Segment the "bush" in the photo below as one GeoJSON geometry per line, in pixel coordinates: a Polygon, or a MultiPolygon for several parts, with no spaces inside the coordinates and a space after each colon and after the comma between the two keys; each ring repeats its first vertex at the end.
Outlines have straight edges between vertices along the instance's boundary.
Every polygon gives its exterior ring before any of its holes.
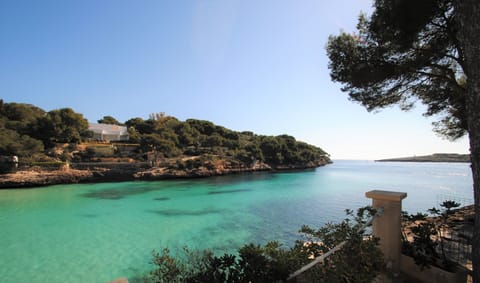
{"type": "Polygon", "coordinates": [[[328,223],[316,231],[307,226],[302,227],[301,232],[309,237],[307,248],[308,253],[317,256],[324,254],[345,240],[347,241],[343,248],[332,255],[304,276],[308,278],[307,282],[371,282],[382,272],[386,270],[382,253],[378,247],[379,239],[369,234],[365,235],[360,229],[366,222],[367,218],[374,214],[376,211],[369,207],[359,208],[355,216],[351,210],[345,210],[348,217],[339,223],[328,223]]]}
{"type": "Polygon", "coordinates": [[[169,249],[163,249],[162,253],[153,252],[153,263],[156,267],[144,278],[144,282],[152,283],[175,282],[220,282],[240,283],[247,282],[283,282],[294,272],[311,261],[312,257],[323,254],[343,241],[348,240],[341,250],[328,257],[324,262],[309,270],[298,278],[294,278],[289,282],[346,282],[371,283],[385,268],[382,252],[377,247],[378,239],[369,235],[365,238],[364,231],[359,230],[373,210],[369,208],[363,208],[358,210],[356,217],[351,211],[347,211],[347,219],[337,224],[330,223],[316,230],[304,225],[300,231],[309,241],[298,240],[292,248],[285,248],[277,242],[270,242],[263,246],[252,244],[246,245],[239,249],[237,255],[227,254],[218,257],[209,251],[193,252],[184,247],[183,253],[175,257],[171,256],[169,249]]]}
{"type": "Polygon", "coordinates": [[[32,166],[36,166],[41,168],[44,169],[58,170],[62,168],[67,163],[60,161],[49,161],[45,162],[39,161],[41,162],[36,161],[38,162],[33,162],[29,165],[32,166]]]}

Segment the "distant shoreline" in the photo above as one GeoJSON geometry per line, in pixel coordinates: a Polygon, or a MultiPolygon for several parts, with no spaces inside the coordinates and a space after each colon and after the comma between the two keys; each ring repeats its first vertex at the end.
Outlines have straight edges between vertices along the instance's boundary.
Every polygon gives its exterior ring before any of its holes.
{"type": "Polygon", "coordinates": [[[435,162],[458,163],[470,163],[470,154],[462,154],[440,153],[434,153],[436,154],[421,156],[404,157],[398,158],[394,158],[375,160],[375,162],[435,162]]]}

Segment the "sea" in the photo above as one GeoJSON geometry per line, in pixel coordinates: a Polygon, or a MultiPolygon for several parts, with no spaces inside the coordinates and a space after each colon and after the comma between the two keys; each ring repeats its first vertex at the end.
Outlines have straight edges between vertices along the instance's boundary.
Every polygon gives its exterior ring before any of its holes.
{"type": "Polygon", "coordinates": [[[218,254],[233,253],[240,247],[249,243],[263,244],[274,239],[287,247],[303,236],[297,232],[305,224],[315,228],[330,222],[341,221],[345,216],[345,209],[355,209],[372,203],[364,194],[371,190],[406,192],[408,196],[402,202],[402,209],[411,213],[422,212],[446,200],[454,200],[464,205],[473,204],[473,184],[469,163],[411,163],[335,160],[333,164],[309,170],[271,173],[252,173],[196,179],[60,185],[27,189],[14,189],[0,190],[0,281],[6,283],[28,282],[32,283],[107,282],[125,276],[133,283],[152,269],[152,252],[169,248],[174,254],[186,247],[192,250],[208,249],[218,254]]]}

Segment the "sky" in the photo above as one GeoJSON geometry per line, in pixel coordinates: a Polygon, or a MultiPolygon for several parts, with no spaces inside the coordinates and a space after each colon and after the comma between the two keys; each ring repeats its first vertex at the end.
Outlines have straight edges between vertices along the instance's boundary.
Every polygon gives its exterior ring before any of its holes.
{"type": "Polygon", "coordinates": [[[373,159],[441,153],[469,153],[468,138],[453,143],[437,136],[432,130],[431,124],[435,119],[422,117],[425,106],[419,105],[409,112],[403,112],[396,107],[389,108],[377,113],[369,113],[360,105],[350,101],[346,93],[342,93],[340,84],[331,82],[325,48],[329,36],[345,31],[354,33],[359,14],[372,12],[372,0],[343,0],[329,1],[307,0],[137,0],[1,0],[0,5],[0,98],[7,102],[30,103],[47,111],[68,107],[94,122],[108,115],[122,122],[135,117],[148,118],[149,114],[161,112],[182,120],[190,118],[207,120],[236,131],[250,131],[264,135],[290,134],[299,140],[321,147],[335,159],[373,159]]]}

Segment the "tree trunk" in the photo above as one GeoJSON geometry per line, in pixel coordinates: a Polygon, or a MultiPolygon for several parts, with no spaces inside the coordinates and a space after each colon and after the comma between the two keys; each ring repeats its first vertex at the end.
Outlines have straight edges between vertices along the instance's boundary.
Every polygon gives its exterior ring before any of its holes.
{"type": "Polygon", "coordinates": [[[459,40],[464,56],[465,73],[467,77],[467,92],[466,105],[468,120],[468,130],[470,142],[471,161],[471,165],[473,176],[473,183],[475,207],[475,221],[472,252],[473,278],[473,283],[480,283],[480,16],[480,0],[454,0],[456,16],[459,24],[459,40]]]}
{"type": "MultiPolygon", "coordinates": [[[[471,165],[473,178],[475,213],[475,220],[472,247],[473,283],[480,283],[480,94],[480,79],[478,77],[476,85],[476,96],[468,100],[469,116],[469,134],[471,158],[471,165]]],[[[469,80],[469,86],[472,83],[469,77],[469,80]]]]}

